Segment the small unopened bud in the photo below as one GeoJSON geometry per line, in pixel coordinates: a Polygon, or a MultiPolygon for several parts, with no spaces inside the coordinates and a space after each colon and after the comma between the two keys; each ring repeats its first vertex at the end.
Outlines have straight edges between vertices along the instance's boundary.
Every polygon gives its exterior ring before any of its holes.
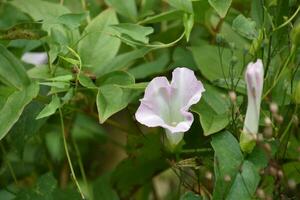
{"type": "Polygon", "coordinates": [[[270,105],[270,111],[274,114],[276,114],[278,111],[278,105],[276,103],[272,102],[270,105]]]}
{"type": "Polygon", "coordinates": [[[231,102],[235,103],[237,98],[236,93],[234,91],[230,91],[229,94],[229,95],[231,102]]]}
{"type": "Polygon", "coordinates": [[[225,174],[224,179],[226,182],[230,182],[231,180],[231,176],[227,175],[226,176],[225,174]]]}
{"type": "Polygon", "coordinates": [[[293,119],[292,117],[294,125],[297,126],[298,126],[299,122],[299,120],[298,116],[294,115],[293,114],[293,119]]]}
{"type": "Polygon", "coordinates": [[[259,188],[260,189],[257,189],[256,193],[258,198],[263,199],[265,198],[265,193],[263,189],[259,188]]]}
{"type": "Polygon", "coordinates": [[[277,176],[277,169],[275,167],[271,166],[270,165],[269,170],[270,175],[271,175],[275,177],[277,176]]]}
{"type": "Polygon", "coordinates": [[[258,135],[257,133],[256,140],[258,142],[263,142],[264,138],[262,134],[260,132],[258,135]]]}
{"type": "Polygon", "coordinates": [[[266,126],[263,133],[265,138],[269,139],[272,138],[273,132],[273,131],[272,127],[268,126],[267,128],[266,126]]]}
{"type": "Polygon", "coordinates": [[[276,114],[274,117],[277,123],[280,124],[282,123],[284,119],[283,120],[283,116],[276,114]]]}
{"type": "Polygon", "coordinates": [[[270,118],[268,117],[266,117],[264,121],[265,125],[267,126],[271,126],[272,124],[272,122],[270,118]]]}
{"type": "Polygon", "coordinates": [[[263,145],[264,150],[267,152],[271,152],[272,151],[271,146],[270,144],[266,143],[263,145]]]}
{"type": "Polygon", "coordinates": [[[289,179],[288,182],[288,187],[293,190],[296,189],[297,184],[294,179],[289,179]]]}
{"type": "Polygon", "coordinates": [[[208,170],[205,174],[205,178],[209,180],[212,180],[212,176],[213,177],[211,172],[209,171],[208,170]]]}
{"type": "Polygon", "coordinates": [[[278,170],[277,173],[278,177],[281,179],[282,179],[284,175],[282,170],[278,170]]]}

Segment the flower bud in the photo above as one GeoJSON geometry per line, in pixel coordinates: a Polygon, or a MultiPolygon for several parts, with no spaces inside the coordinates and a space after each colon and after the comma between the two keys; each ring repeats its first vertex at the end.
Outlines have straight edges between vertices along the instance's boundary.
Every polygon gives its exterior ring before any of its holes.
{"type": "Polygon", "coordinates": [[[264,71],[262,62],[259,58],[255,63],[249,63],[246,70],[245,77],[247,87],[248,103],[247,110],[243,130],[241,134],[240,141],[240,145],[242,150],[249,153],[252,151],[255,145],[255,139],[258,132],[259,123],[260,109],[261,99],[263,88],[263,83],[264,71]]]}

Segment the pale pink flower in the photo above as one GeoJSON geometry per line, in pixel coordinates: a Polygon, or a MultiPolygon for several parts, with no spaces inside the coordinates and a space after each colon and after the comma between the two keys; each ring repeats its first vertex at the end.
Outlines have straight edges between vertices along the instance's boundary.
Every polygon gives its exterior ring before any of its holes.
{"type": "Polygon", "coordinates": [[[189,108],[200,100],[202,94],[205,90],[201,82],[198,81],[193,71],[187,68],[176,68],[172,74],[172,80],[170,84],[166,77],[156,77],[149,83],[145,91],[144,99],[141,99],[141,103],[135,115],[137,121],[149,127],[163,127],[166,131],[166,135],[171,145],[175,146],[183,139],[183,133],[189,130],[194,119],[193,114],[189,112],[189,108]]]}

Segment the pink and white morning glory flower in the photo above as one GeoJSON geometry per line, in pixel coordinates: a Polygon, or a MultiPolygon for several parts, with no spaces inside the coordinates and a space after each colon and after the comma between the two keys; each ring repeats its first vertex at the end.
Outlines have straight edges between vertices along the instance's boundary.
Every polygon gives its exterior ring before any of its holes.
{"type": "Polygon", "coordinates": [[[156,77],[149,83],[145,91],[144,99],[141,99],[141,103],[135,115],[137,121],[149,127],[162,127],[165,129],[167,138],[171,146],[174,147],[183,139],[183,133],[189,130],[194,120],[193,114],[189,112],[189,108],[200,100],[202,94],[205,90],[202,83],[196,77],[193,71],[187,68],[176,68],[172,74],[172,80],[170,84],[166,77],[156,77]]]}
{"type": "Polygon", "coordinates": [[[258,131],[259,123],[260,109],[261,99],[263,88],[264,74],[264,70],[262,62],[259,58],[255,63],[250,62],[247,67],[245,75],[245,79],[247,84],[248,104],[247,109],[244,125],[242,134],[240,139],[241,147],[244,151],[248,152],[252,151],[255,144],[254,140],[258,131]]]}

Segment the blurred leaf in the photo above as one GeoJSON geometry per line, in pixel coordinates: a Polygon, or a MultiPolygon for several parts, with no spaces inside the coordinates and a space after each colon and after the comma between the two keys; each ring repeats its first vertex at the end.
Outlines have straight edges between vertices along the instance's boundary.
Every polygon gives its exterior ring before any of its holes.
{"type": "Polygon", "coordinates": [[[22,113],[22,114],[18,120],[13,126],[6,137],[8,141],[12,144],[19,154],[21,157],[23,154],[23,152],[26,145],[34,136],[36,136],[40,128],[45,124],[46,120],[42,119],[43,120],[36,120],[36,117],[43,107],[43,104],[37,101],[33,101],[27,105],[22,113]]]}
{"type": "Polygon", "coordinates": [[[131,74],[124,71],[116,71],[103,75],[105,76],[101,76],[98,80],[97,78],[97,83],[99,86],[110,85],[108,84],[121,85],[127,85],[134,84],[135,81],[133,76],[131,74]]]}
{"type": "Polygon", "coordinates": [[[257,38],[258,34],[257,30],[256,29],[256,23],[252,20],[249,18],[247,18],[241,14],[234,19],[232,24],[233,30],[237,31],[238,33],[247,38],[251,40],[257,38]]]}
{"type": "Polygon", "coordinates": [[[35,23],[29,22],[31,23],[23,23],[15,25],[5,30],[0,30],[0,39],[7,40],[25,39],[30,40],[36,40],[41,38],[47,35],[47,32],[43,31],[41,28],[42,23],[35,23]]]}
{"type": "Polygon", "coordinates": [[[106,173],[98,178],[93,184],[94,199],[109,200],[119,200],[119,198],[116,192],[112,187],[111,182],[111,173],[106,173]]]}
{"type": "Polygon", "coordinates": [[[238,173],[234,181],[230,190],[227,195],[226,199],[238,199],[249,200],[253,199],[253,195],[254,195],[260,179],[258,172],[255,167],[252,163],[248,161],[244,161],[242,166],[241,169],[241,173],[238,173]]]}
{"type": "Polygon", "coordinates": [[[0,12],[0,17],[1,15],[0,22],[0,29],[7,29],[15,25],[16,24],[27,21],[31,21],[30,17],[14,6],[13,6],[8,2],[4,2],[2,1],[0,12]]]}
{"type": "Polygon", "coordinates": [[[67,13],[69,14],[64,14],[58,17],[58,21],[63,24],[71,28],[72,29],[78,28],[81,24],[86,18],[88,15],[88,13],[69,13],[71,14],[67,13]]]}
{"type": "Polygon", "coordinates": [[[197,70],[197,66],[196,65],[193,57],[192,52],[185,48],[181,47],[176,47],[173,52],[172,59],[173,59],[173,63],[171,64],[172,68],[185,66],[186,67],[191,69],[195,71],[197,70]]]}
{"type": "Polygon", "coordinates": [[[68,82],[72,80],[73,78],[73,76],[69,74],[68,75],[64,75],[58,76],[51,78],[46,79],[49,81],[67,82],[68,82]]]}
{"type": "Polygon", "coordinates": [[[17,194],[15,200],[51,200],[52,198],[52,194],[57,186],[57,182],[56,180],[51,173],[47,173],[39,178],[37,182],[35,187],[32,189],[23,190],[17,194]]]}
{"type": "Polygon", "coordinates": [[[225,79],[230,80],[231,78],[235,78],[241,74],[241,71],[243,67],[242,59],[238,59],[242,57],[241,52],[231,52],[229,49],[225,48],[208,45],[204,45],[200,46],[190,47],[193,54],[197,66],[201,72],[208,80],[213,81],[219,79],[225,79]],[[233,67],[233,77],[230,77],[229,71],[230,69],[232,60],[235,55],[237,59],[236,63],[233,67]],[[219,55],[219,50],[220,52],[220,58],[219,55]]]}
{"type": "Polygon", "coordinates": [[[78,113],[76,116],[76,117],[72,130],[72,137],[77,140],[85,140],[89,139],[93,140],[97,139],[97,141],[102,141],[106,139],[107,135],[106,131],[98,122],[95,118],[91,118],[91,117],[85,114],[78,113]]]}
{"type": "Polygon", "coordinates": [[[84,67],[89,67],[97,71],[101,72],[103,69],[105,63],[112,60],[116,55],[118,51],[120,44],[120,40],[111,36],[111,34],[117,34],[117,32],[110,26],[119,22],[113,9],[107,9],[100,14],[89,23],[84,32],[85,37],[78,43],[78,51],[82,61],[84,67]]]}
{"type": "Polygon", "coordinates": [[[33,82],[28,86],[24,88],[20,91],[15,91],[11,94],[8,97],[4,104],[5,105],[0,105],[0,112],[5,114],[0,115],[0,140],[3,139],[8,132],[16,122],[18,120],[22,113],[25,106],[31,102],[33,98],[37,96],[39,89],[39,87],[37,83],[33,82]]]}
{"type": "Polygon", "coordinates": [[[151,51],[151,48],[145,47],[143,48],[142,48],[130,51],[116,56],[114,59],[110,60],[103,64],[103,67],[100,69],[96,69],[96,75],[101,75],[117,70],[125,69],[126,68],[133,64],[136,59],[144,57],[144,55],[150,51],[151,51]]]}
{"type": "Polygon", "coordinates": [[[161,144],[160,139],[160,135],[156,134],[149,134],[144,137],[134,135],[130,135],[128,143],[128,153],[132,156],[130,156],[124,160],[117,166],[112,175],[112,181],[118,193],[122,199],[126,199],[127,197],[131,197],[132,195],[138,188],[151,181],[152,177],[163,170],[167,168],[167,164],[165,160],[162,156],[162,151],[160,148],[161,144]]]}
{"type": "Polygon", "coordinates": [[[233,0],[208,0],[208,1],[213,8],[214,8],[221,18],[224,18],[226,15],[231,5],[232,1],[233,0]]]}
{"type": "Polygon", "coordinates": [[[122,35],[123,35],[130,38],[128,39],[146,44],[150,43],[149,42],[149,40],[148,35],[152,33],[154,31],[152,27],[146,27],[135,24],[125,23],[121,23],[123,24],[112,25],[111,27],[117,31],[122,35]]]}
{"type": "Polygon", "coordinates": [[[187,192],[181,196],[180,199],[181,200],[202,200],[202,199],[199,195],[192,192],[187,192]]]}
{"type": "Polygon", "coordinates": [[[30,80],[27,75],[25,70],[21,62],[11,53],[3,46],[0,43],[0,81],[7,85],[12,86],[19,89],[24,88],[24,87],[29,85],[30,84],[30,80]]]}
{"type": "Polygon", "coordinates": [[[215,152],[214,170],[215,176],[214,190],[213,195],[213,199],[225,199],[226,195],[227,195],[236,176],[239,171],[243,161],[243,155],[240,149],[238,141],[234,137],[229,131],[224,131],[220,133],[213,135],[212,139],[211,144],[215,152]],[[225,181],[226,177],[232,181],[225,181]]]}
{"type": "Polygon", "coordinates": [[[298,185],[300,182],[300,163],[296,161],[292,162],[288,162],[282,165],[285,177],[286,178],[290,180],[294,180],[298,185]]]}
{"type": "Polygon", "coordinates": [[[65,190],[61,190],[57,188],[57,181],[50,172],[40,177],[39,178],[34,188],[32,189],[24,189],[19,192],[14,200],[52,200],[56,199],[63,200],[79,200],[81,199],[79,194],[74,190],[67,189],[65,190]]]}
{"type": "Polygon", "coordinates": [[[55,81],[57,82],[42,82],[38,84],[43,85],[44,85],[61,89],[67,89],[70,85],[70,83],[68,82],[61,82],[55,81]]]}
{"type": "Polygon", "coordinates": [[[191,0],[168,0],[168,3],[172,6],[178,9],[186,12],[191,14],[192,12],[193,14],[193,8],[191,0]]]}
{"type": "Polygon", "coordinates": [[[60,98],[59,100],[58,96],[54,95],[53,94],[51,102],[47,105],[44,108],[38,115],[36,118],[36,119],[40,119],[46,117],[47,117],[54,114],[59,107],[61,106],[60,102],[60,98]]]}
{"type": "Polygon", "coordinates": [[[126,17],[132,20],[132,21],[136,21],[137,17],[137,9],[136,5],[135,0],[128,0],[124,1],[114,0],[105,0],[105,1],[109,6],[113,7],[116,11],[117,12],[121,15],[126,17]]]}
{"type": "Polygon", "coordinates": [[[64,152],[63,141],[62,136],[60,130],[56,130],[58,131],[52,131],[45,134],[45,144],[50,155],[53,161],[58,162],[62,160],[65,156],[64,152]]]}
{"type": "Polygon", "coordinates": [[[137,79],[142,79],[148,77],[148,76],[158,74],[162,72],[166,69],[167,64],[169,63],[170,59],[169,51],[167,50],[160,50],[154,55],[157,55],[153,61],[143,63],[131,69],[129,69],[129,72],[137,79]]]}
{"type": "Polygon", "coordinates": [[[62,15],[70,12],[67,8],[62,5],[58,3],[53,3],[45,1],[37,0],[25,0],[27,1],[21,0],[12,0],[14,1],[10,1],[10,3],[24,12],[28,14],[36,21],[53,19],[62,15]]]}

